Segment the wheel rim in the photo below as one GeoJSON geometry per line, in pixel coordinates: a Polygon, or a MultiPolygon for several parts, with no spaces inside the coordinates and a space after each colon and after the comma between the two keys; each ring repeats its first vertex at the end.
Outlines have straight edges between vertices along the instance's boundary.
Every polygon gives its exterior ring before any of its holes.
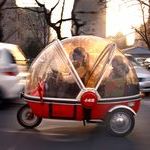
{"type": "Polygon", "coordinates": [[[110,121],[110,128],[111,128],[113,132],[120,134],[122,134],[128,132],[132,124],[130,116],[126,113],[122,112],[117,112],[119,113],[115,113],[112,117],[110,121]]]}
{"type": "Polygon", "coordinates": [[[39,118],[35,115],[34,114],[30,108],[28,108],[24,109],[24,111],[22,113],[22,120],[25,125],[30,126],[34,125],[37,121],[38,119],[39,118]]]}

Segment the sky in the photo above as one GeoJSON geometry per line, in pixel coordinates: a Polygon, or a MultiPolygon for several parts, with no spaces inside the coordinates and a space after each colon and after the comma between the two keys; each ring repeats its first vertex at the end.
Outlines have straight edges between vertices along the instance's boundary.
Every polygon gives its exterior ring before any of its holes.
{"type": "MultiPolygon", "coordinates": [[[[118,32],[122,32],[125,35],[127,35],[128,44],[133,44],[135,36],[134,30],[131,28],[136,27],[140,27],[140,26],[143,22],[141,13],[141,9],[139,5],[138,5],[136,0],[111,0],[108,4],[107,14],[106,23],[106,36],[114,35],[118,32]],[[126,1],[128,2],[125,2],[126,1]]],[[[147,0],[145,0],[146,3],[147,0]]]]}
{"type": "MultiPolygon", "coordinates": [[[[134,29],[133,31],[132,27],[139,27],[142,22],[143,22],[142,19],[140,7],[137,5],[137,1],[135,0],[112,0],[108,3],[107,7],[106,22],[106,36],[112,36],[116,35],[117,32],[121,32],[125,35],[127,36],[127,41],[129,45],[132,44],[133,44],[135,36],[134,29]],[[124,1],[128,1],[127,3],[124,1]]],[[[64,14],[64,18],[70,18],[71,16],[71,11],[73,7],[74,0],[66,0],[66,5],[64,14]]],[[[26,6],[31,7],[37,6],[34,0],[16,0],[17,5],[24,7],[26,6]]],[[[71,36],[71,32],[67,32],[70,31],[67,29],[71,28],[71,22],[68,21],[63,24],[64,28],[63,26],[62,35],[64,35],[69,37],[71,36]]],[[[53,16],[52,18],[55,23],[57,21],[61,11],[60,11],[63,0],[60,0],[60,3],[56,8],[53,14],[53,16]]],[[[39,0],[40,2],[44,2],[47,7],[48,8],[49,8],[53,7],[56,3],[58,1],[54,0],[39,0]]],[[[145,0],[146,3],[149,0],[145,0]]]]}

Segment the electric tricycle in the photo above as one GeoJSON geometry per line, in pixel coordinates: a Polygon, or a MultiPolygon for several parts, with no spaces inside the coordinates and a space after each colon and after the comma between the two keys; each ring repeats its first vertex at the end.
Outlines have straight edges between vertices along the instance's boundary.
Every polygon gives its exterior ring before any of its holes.
{"type": "Polygon", "coordinates": [[[33,128],[38,126],[41,122],[42,118],[74,120],[79,121],[83,121],[84,125],[87,123],[99,122],[100,121],[105,122],[106,130],[113,135],[118,136],[124,136],[128,134],[133,130],[135,122],[135,116],[139,109],[141,97],[140,97],[138,80],[134,69],[131,63],[125,56],[116,46],[113,42],[99,37],[87,35],[80,36],[76,36],[62,40],[56,40],[51,43],[45,48],[41,52],[33,62],[29,70],[30,75],[28,79],[24,93],[21,94],[23,98],[27,103],[18,110],[17,115],[18,122],[25,128],[33,128]]]}

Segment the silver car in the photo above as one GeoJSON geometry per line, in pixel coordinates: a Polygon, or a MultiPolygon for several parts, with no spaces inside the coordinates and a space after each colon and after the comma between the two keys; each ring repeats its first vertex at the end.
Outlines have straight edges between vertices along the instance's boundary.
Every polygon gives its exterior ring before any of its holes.
{"type": "Polygon", "coordinates": [[[150,91],[150,71],[149,71],[140,65],[132,55],[126,54],[126,56],[132,63],[135,69],[137,76],[139,80],[139,83],[141,92],[145,93],[149,93],[150,91]]]}

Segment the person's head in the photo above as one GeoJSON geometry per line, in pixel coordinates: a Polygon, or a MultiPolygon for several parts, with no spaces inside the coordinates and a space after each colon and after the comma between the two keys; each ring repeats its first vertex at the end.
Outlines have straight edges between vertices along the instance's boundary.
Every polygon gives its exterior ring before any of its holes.
{"type": "Polygon", "coordinates": [[[127,65],[123,62],[123,58],[121,56],[117,56],[113,58],[115,59],[112,60],[112,64],[113,70],[116,74],[117,76],[122,77],[120,76],[125,76],[129,71],[129,69],[127,65]]]}
{"type": "Polygon", "coordinates": [[[85,52],[84,48],[80,47],[78,47],[74,49],[72,53],[72,62],[76,69],[77,68],[80,66],[85,64],[83,63],[85,62],[87,57],[85,52]]]}

